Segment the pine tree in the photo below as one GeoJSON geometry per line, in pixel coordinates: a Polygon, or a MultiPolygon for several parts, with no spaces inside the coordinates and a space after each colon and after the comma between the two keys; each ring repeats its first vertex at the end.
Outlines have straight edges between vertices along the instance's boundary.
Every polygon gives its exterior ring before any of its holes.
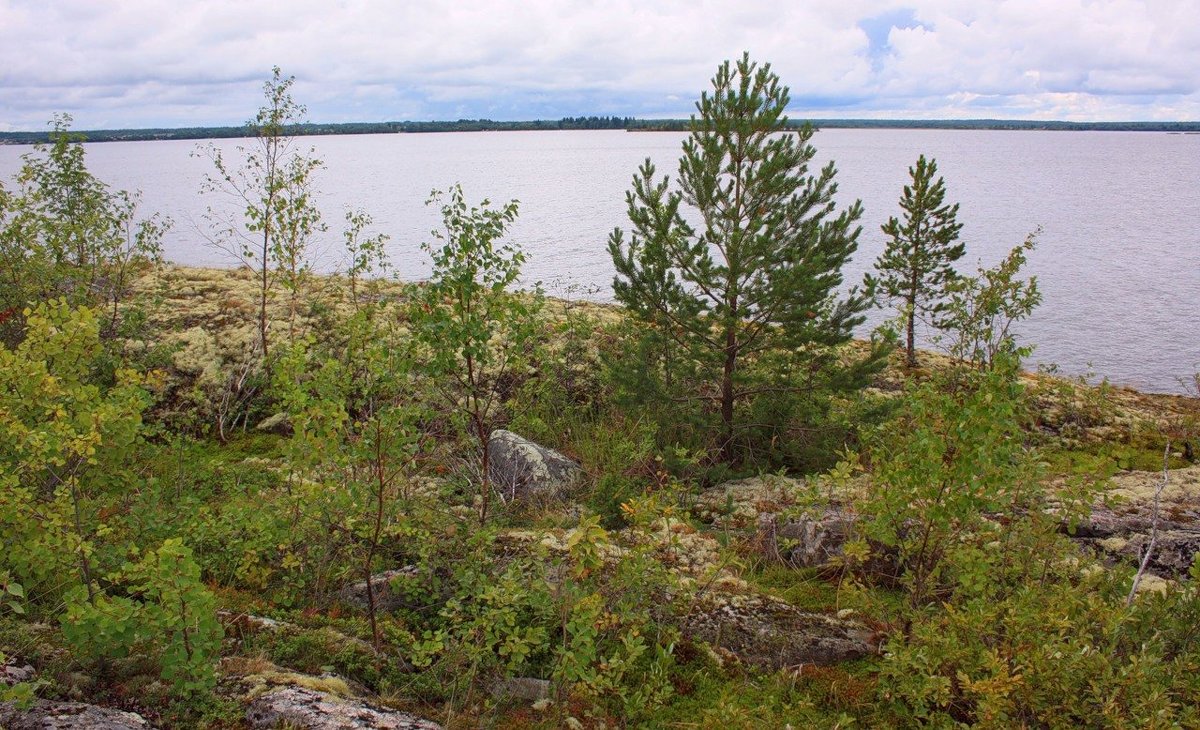
{"type": "Polygon", "coordinates": [[[708,411],[719,410],[719,448],[726,463],[739,459],[734,441],[746,426],[737,423],[739,407],[768,399],[780,403],[823,386],[854,389],[873,365],[863,362],[843,368],[831,349],[848,341],[868,302],[855,291],[839,302],[836,295],[843,280],[841,269],[858,246],[860,203],[836,212],[834,170],[832,163],[811,175],[808,166],[815,153],[811,127],[791,128],[784,113],[790,96],[769,64],[757,65],[746,55],[734,65],[724,62],[697,104],[679,166],[678,191],[665,176],[660,182],[649,159],[641,167],[626,198],[633,230],[627,244],[620,228],[610,236],[609,248],[617,273],[613,283],[615,298],[646,324],[646,336],[660,343],[658,363],[643,374],[677,390],[673,401],[704,402],[708,411]],[[682,215],[681,204],[694,209],[695,215],[682,215]]]}
{"type": "Polygon", "coordinates": [[[893,216],[881,228],[889,240],[875,267],[878,272],[877,286],[889,300],[901,302],[906,330],[906,363],[909,368],[917,366],[914,337],[917,316],[928,317],[933,326],[938,326],[938,316],[945,308],[948,295],[947,285],[958,276],[951,265],[965,254],[965,244],[957,241],[962,225],[957,222],[958,204],[946,205],[944,178],[936,177],[937,162],[922,155],[909,171],[912,182],[904,187],[900,203],[904,213],[904,222],[893,216]]]}

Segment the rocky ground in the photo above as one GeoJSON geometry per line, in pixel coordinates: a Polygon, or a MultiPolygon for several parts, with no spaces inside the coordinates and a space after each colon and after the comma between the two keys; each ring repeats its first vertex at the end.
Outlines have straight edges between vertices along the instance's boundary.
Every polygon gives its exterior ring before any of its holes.
{"type": "MultiPolygon", "coordinates": [[[[731,662],[766,671],[843,662],[878,653],[881,636],[859,618],[846,613],[809,611],[753,584],[723,557],[722,541],[748,545],[759,557],[800,569],[837,569],[843,545],[856,528],[855,500],[870,486],[868,475],[842,481],[763,476],[731,481],[703,491],[689,500],[684,517],[614,534],[604,559],[620,561],[625,551],[649,545],[691,598],[677,621],[686,638],[706,646],[717,663],[731,662]]],[[[1155,547],[1147,568],[1160,582],[1146,581],[1147,590],[1184,575],[1200,547],[1200,466],[1193,466],[1200,401],[1193,398],[1145,394],[1121,388],[1093,387],[1043,375],[1025,375],[1038,400],[1038,433],[1053,450],[1087,449],[1102,443],[1148,451],[1142,441],[1149,432],[1173,439],[1168,471],[1124,468],[1098,492],[1088,518],[1069,528],[1073,540],[1113,564],[1139,562],[1153,537],[1155,547]]],[[[256,283],[249,272],[169,267],[142,279],[137,287],[159,298],[146,314],[158,339],[129,342],[131,349],[165,346],[178,394],[220,387],[249,355],[254,339],[256,283]]],[[[333,674],[306,674],[253,657],[232,657],[221,662],[221,691],[243,708],[246,727],[430,729],[440,725],[400,709],[333,674]]],[[[563,499],[562,509],[570,513],[571,488],[585,476],[570,457],[506,431],[495,433],[490,450],[493,471],[507,501],[563,499]]],[[[145,719],[128,711],[73,702],[38,701],[26,709],[0,703],[0,728],[7,730],[74,728],[114,730],[151,727],[145,719]]],[[[317,279],[315,301],[291,322],[286,300],[279,296],[271,303],[273,324],[309,332],[352,308],[337,291],[337,280],[317,279]]],[[[502,536],[501,547],[514,553],[566,551],[572,534],[568,528],[513,530],[502,536]]],[[[221,619],[233,640],[263,632],[280,636],[308,631],[296,625],[239,612],[223,612],[221,619]]],[[[494,695],[526,702],[543,702],[550,691],[546,679],[516,678],[493,688],[494,695]]],[[[371,579],[381,610],[396,610],[399,600],[390,587],[416,569],[402,565],[371,579]]],[[[605,306],[550,302],[546,317],[561,317],[569,308],[608,323],[621,316],[618,310],[605,306]]],[[[353,650],[370,657],[376,650],[369,642],[328,629],[325,636],[331,651],[353,650]]],[[[366,580],[348,585],[339,596],[351,608],[365,606],[366,580]]],[[[32,666],[5,665],[0,680],[10,684],[34,679],[32,666]]],[[[365,297],[398,297],[402,287],[384,282],[364,288],[365,297]]],[[[899,389],[899,371],[889,370],[877,384],[882,393],[899,389]]],[[[929,355],[925,367],[938,368],[939,358],[929,355]]]]}

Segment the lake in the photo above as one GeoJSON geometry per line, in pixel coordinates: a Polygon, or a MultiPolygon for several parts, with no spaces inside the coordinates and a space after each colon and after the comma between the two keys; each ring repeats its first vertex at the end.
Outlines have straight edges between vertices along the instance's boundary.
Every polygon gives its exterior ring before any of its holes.
{"type": "MultiPolygon", "coordinates": [[[[936,158],[948,188],[948,201],[959,202],[967,255],[959,264],[960,271],[995,263],[1039,225],[1043,231],[1026,271],[1038,277],[1045,302],[1018,333],[1037,347],[1029,365],[1054,362],[1064,374],[1089,374],[1150,391],[1182,392],[1179,379],[1200,370],[1200,135],[1136,132],[884,130],[830,130],[814,135],[818,163],[837,161],[840,205],[861,198],[865,210],[858,254],[845,271],[847,282],[858,282],[885,246],[879,225],[899,210],[897,200],[918,153],[936,158]]],[[[392,238],[388,249],[397,275],[409,280],[428,276],[428,260],[418,246],[440,222],[436,211],[423,205],[431,190],[461,182],[470,201],[519,199],[521,214],[510,235],[528,251],[527,281],[541,281],[550,294],[610,301],[612,268],[605,245],[613,227],[627,227],[624,196],[639,163],[649,156],[662,172],[675,173],[683,134],[581,131],[372,135],[300,138],[296,144],[314,147],[327,166],[318,176],[321,204],[331,228],[315,257],[319,270],[337,270],[343,211],[350,206],[364,208],[392,238]]],[[[87,148],[89,170],[116,188],[142,191],[144,211],[158,211],[175,219],[164,245],[169,260],[190,265],[231,265],[230,259],[206,244],[205,209],[230,202],[198,194],[203,176],[213,168],[191,141],[90,144],[87,148]]],[[[8,185],[29,147],[0,146],[0,178],[8,185]]],[[[238,139],[213,143],[233,155],[238,139]]],[[[872,323],[887,316],[876,311],[872,323]]]]}

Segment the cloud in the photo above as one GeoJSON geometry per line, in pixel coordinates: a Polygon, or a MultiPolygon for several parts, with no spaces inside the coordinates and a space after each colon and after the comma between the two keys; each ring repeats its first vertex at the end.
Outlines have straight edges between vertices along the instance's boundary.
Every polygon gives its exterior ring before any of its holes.
{"type": "Polygon", "coordinates": [[[1053,113],[1069,119],[1196,118],[1200,109],[1200,78],[1193,71],[1200,52],[1200,0],[928,0],[892,1],[678,0],[512,0],[406,3],[377,0],[210,0],[200,3],[131,0],[104,4],[89,0],[0,0],[0,126],[37,129],[56,111],[72,112],[79,128],[240,124],[258,106],[262,83],[274,64],[297,77],[295,92],[316,121],[339,121],[475,117],[520,118],[600,113],[686,116],[718,63],[748,50],[756,59],[769,60],[791,88],[796,116],[972,116],[985,107],[992,116],[1025,117],[1053,113]]]}

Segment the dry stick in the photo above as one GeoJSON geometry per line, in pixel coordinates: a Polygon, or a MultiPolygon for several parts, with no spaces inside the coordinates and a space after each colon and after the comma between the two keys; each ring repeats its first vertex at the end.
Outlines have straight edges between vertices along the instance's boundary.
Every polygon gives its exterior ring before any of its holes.
{"type": "Polygon", "coordinates": [[[1162,480],[1155,492],[1152,515],[1152,526],[1150,540],[1139,568],[1136,574],[1129,594],[1126,600],[1126,607],[1131,606],[1143,576],[1146,571],[1156,545],[1159,519],[1159,509],[1161,495],[1168,483],[1168,465],[1170,449],[1170,442],[1168,441],[1164,450],[1163,459],[1163,469],[1162,480]]]}

